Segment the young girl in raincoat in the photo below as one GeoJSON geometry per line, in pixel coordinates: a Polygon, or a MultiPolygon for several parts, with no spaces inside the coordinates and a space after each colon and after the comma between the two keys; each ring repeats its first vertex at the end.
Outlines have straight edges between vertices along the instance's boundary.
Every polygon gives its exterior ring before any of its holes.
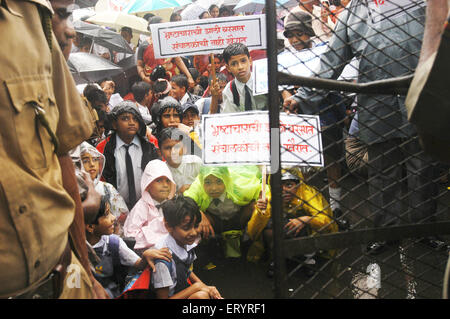
{"type": "Polygon", "coordinates": [[[105,164],[105,157],[93,146],[86,142],[83,142],[80,146],[80,154],[81,168],[89,174],[95,186],[95,190],[101,195],[107,195],[109,198],[109,203],[111,212],[116,218],[118,222],[115,233],[119,235],[123,235],[123,230],[122,230],[124,222],[129,212],[126,204],[124,200],[117,190],[109,183],[100,180],[105,164]]]}
{"type": "MultiPolygon", "coordinates": [[[[189,189],[185,191],[184,196],[193,198],[202,213],[202,220],[200,224],[200,230],[204,239],[221,235],[226,239],[228,234],[239,232],[239,236],[246,229],[247,223],[252,215],[255,203],[260,194],[261,188],[261,174],[257,166],[210,167],[205,166],[200,169],[200,173],[191,185],[189,189]]],[[[236,257],[240,256],[240,252],[236,252],[236,257]]]]}
{"type": "Polygon", "coordinates": [[[152,160],[146,166],[141,179],[141,190],[142,196],[130,212],[125,222],[124,229],[125,236],[134,238],[136,242],[134,248],[135,251],[139,252],[149,248],[152,248],[159,239],[168,233],[164,223],[164,218],[162,210],[160,206],[162,202],[174,196],[176,188],[172,175],[166,163],[159,160],[152,160]]]}

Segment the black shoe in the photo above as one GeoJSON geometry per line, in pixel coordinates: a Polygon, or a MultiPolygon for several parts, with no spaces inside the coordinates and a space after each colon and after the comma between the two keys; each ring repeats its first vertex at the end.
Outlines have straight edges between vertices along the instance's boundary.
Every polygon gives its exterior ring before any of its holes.
{"type": "Polygon", "coordinates": [[[341,209],[339,208],[337,208],[333,210],[333,215],[340,231],[345,231],[350,229],[351,227],[349,220],[345,217],[343,217],[343,213],[341,209]]]}
{"type": "Polygon", "coordinates": [[[388,244],[384,241],[380,242],[376,242],[370,243],[367,245],[367,253],[370,255],[377,255],[384,251],[386,249],[387,245],[388,244]]]}
{"type": "Polygon", "coordinates": [[[423,238],[419,241],[422,243],[426,245],[435,250],[440,251],[444,250],[448,248],[446,243],[437,237],[435,236],[431,236],[429,237],[423,238]]]}

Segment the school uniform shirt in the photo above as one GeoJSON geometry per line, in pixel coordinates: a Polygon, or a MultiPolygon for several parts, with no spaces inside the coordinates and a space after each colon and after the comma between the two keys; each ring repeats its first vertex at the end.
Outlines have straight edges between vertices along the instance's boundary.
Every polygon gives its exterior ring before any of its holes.
{"type": "MultiPolygon", "coordinates": [[[[166,264],[160,262],[155,264],[156,271],[152,275],[151,281],[152,285],[155,289],[169,287],[169,297],[174,294],[177,283],[176,265],[174,261],[172,261],[172,266],[170,271],[166,264]]],[[[191,245],[179,246],[173,237],[169,234],[168,234],[155,244],[155,248],[160,249],[166,247],[171,251],[172,255],[175,255],[183,262],[192,264],[197,258],[195,253],[192,249],[198,245],[198,241],[191,245]]]]}
{"type": "MultiPolygon", "coordinates": [[[[239,105],[234,104],[233,94],[231,89],[231,85],[232,81],[228,82],[222,94],[223,96],[223,111],[221,108],[221,113],[226,113],[245,112],[245,85],[249,86],[250,92],[253,92],[253,74],[251,74],[250,78],[247,83],[243,83],[234,78],[234,80],[239,97],[240,102],[239,105]]],[[[268,110],[268,104],[267,95],[260,95],[254,96],[252,93],[252,110],[268,110]]]]}
{"type": "Polygon", "coordinates": [[[200,169],[202,165],[202,160],[199,156],[193,155],[185,155],[182,157],[182,161],[179,167],[175,168],[167,165],[172,174],[174,180],[176,184],[177,190],[184,185],[188,184],[192,184],[195,179],[199,173],[200,169]]]}
{"type": "Polygon", "coordinates": [[[207,207],[207,212],[216,216],[223,220],[229,220],[239,211],[241,207],[233,202],[231,199],[226,196],[226,192],[224,192],[218,199],[220,200],[218,201],[212,200],[208,208],[207,207]]]}
{"type": "MultiPolygon", "coordinates": [[[[121,139],[117,134],[116,136],[116,147],[114,153],[115,161],[115,165],[117,172],[117,190],[127,203],[129,202],[128,183],[126,165],[125,157],[126,153],[125,143],[121,139]]],[[[139,200],[141,196],[141,181],[142,173],[141,164],[142,152],[141,143],[138,137],[136,135],[130,144],[132,144],[129,149],[129,153],[132,160],[136,195],[136,200],[139,200]]]]}
{"type": "MultiPolygon", "coordinates": [[[[120,263],[124,266],[134,266],[139,259],[140,258],[133,250],[129,248],[122,238],[119,237],[119,253],[120,263]]],[[[97,243],[92,246],[92,248],[96,249],[97,248],[102,247],[103,251],[103,255],[110,253],[109,249],[108,248],[110,237],[112,235],[103,235],[97,243]]]]}
{"type": "Polygon", "coordinates": [[[149,110],[147,107],[140,104],[136,102],[136,104],[143,119],[146,125],[150,124],[152,122],[152,118],[149,110]]]}

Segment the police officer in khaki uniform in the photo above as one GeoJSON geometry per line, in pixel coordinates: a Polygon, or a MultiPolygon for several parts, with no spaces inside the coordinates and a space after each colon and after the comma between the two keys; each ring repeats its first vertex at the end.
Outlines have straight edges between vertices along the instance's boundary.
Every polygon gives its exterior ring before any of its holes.
{"type": "Polygon", "coordinates": [[[0,167],[0,298],[10,297],[23,298],[44,297],[89,298],[93,297],[91,274],[87,272],[71,249],[68,238],[69,228],[74,223],[75,209],[74,201],[63,186],[60,160],[67,158],[67,152],[89,137],[93,130],[92,120],[78,93],[57,41],[51,29],[52,8],[49,2],[42,0],[1,0],[0,5],[0,36],[5,45],[0,54],[0,167]]]}

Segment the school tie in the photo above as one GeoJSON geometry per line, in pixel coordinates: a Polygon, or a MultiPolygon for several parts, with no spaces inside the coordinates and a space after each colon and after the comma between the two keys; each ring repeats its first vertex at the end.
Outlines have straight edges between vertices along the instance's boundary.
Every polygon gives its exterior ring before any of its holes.
{"type": "Polygon", "coordinates": [[[221,203],[220,199],[216,198],[212,200],[213,204],[216,206],[217,206],[221,203]]]}
{"type": "Polygon", "coordinates": [[[252,98],[251,100],[252,94],[249,87],[246,84],[245,86],[245,111],[251,111],[252,109],[252,98]]]}
{"type": "Polygon", "coordinates": [[[135,206],[136,200],[136,192],[135,187],[134,174],[131,157],[129,153],[129,147],[133,144],[128,144],[130,145],[124,145],[124,146],[126,150],[125,158],[127,175],[128,187],[129,195],[128,199],[130,207],[130,209],[135,206]]]}

